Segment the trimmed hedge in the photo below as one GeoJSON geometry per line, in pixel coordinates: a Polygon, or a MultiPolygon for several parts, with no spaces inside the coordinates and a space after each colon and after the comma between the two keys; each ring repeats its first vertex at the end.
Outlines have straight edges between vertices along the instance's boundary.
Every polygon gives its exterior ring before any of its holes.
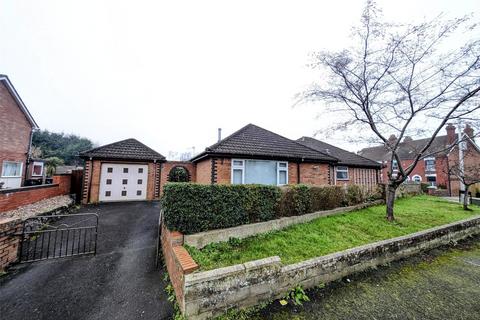
{"type": "Polygon", "coordinates": [[[164,192],[162,198],[162,206],[164,213],[164,221],[169,229],[179,231],[185,234],[191,234],[210,230],[227,228],[245,224],[271,220],[282,217],[300,215],[313,212],[362,203],[367,199],[366,193],[362,187],[353,185],[348,187],[334,186],[325,186],[321,187],[302,185],[296,185],[281,187],[262,185],[205,185],[190,183],[169,183],[164,186],[164,192]]]}

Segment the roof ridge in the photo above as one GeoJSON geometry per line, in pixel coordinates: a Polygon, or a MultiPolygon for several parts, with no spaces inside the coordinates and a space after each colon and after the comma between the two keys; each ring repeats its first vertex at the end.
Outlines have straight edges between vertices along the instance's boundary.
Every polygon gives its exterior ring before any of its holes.
{"type": "MultiPolygon", "coordinates": [[[[126,139],[120,140],[118,141],[103,145],[90,149],[80,152],[80,154],[83,154],[91,152],[96,151],[99,149],[111,146],[118,143],[124,142],[128,140],[132,139],[134,138],[128,138],[126,139]]],[[[136,140],[135,138],[134,140],[136,140]]]]}
{"type": "Polygon", "coordinates": [[[254,126],[256,126],[251,123],[250,123],[232,133],[226,137],[208,147],[205,148],[205,151],[213,151],[210,149],[212,149],[223,143],[227,141],[241,132],[245,130],[246,130],[247,127],[254,126]]]}

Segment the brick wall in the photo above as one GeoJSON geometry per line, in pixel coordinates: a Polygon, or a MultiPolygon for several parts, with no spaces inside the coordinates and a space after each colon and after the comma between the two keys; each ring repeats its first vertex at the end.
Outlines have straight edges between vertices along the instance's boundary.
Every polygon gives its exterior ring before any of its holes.
{"type": "Polygon", "coordinates": [[[20,219],[9,218],[1,219],[0,217],[0,271],[4,271],[6,267],[13,263],[17,261],[18,257],[18,252],[20,237],[15,235],[21,233],[22,223],[20,219]]]}
{"type": "Polygon", "coordinates": [[[183,235],[179,232],[174,231],[172,232],[167,229],[164,224],[162,225],[161,234],[161,240],[163,257],[165,265],[169,274],[170,280],[174,288],[177,300],[181,308],[184,309],[184,293],[183,295],[184,279],[185,275],[193,272],[198,269],[198,265],[194,261],[183,246],[183,235]]]}
{"type": "Polygon", "coordinates": [[[0,212],[7,211],[42,200],[53,197],[62,195],[66,195],[70,193],[70,189],[71,175],[60,175],[53,177],[54,183],[49,185],[43,185],[10,189],[6,189],[0,190],[0,212]]]}
{"type": "Polygon", "coordinates": [[[330,183],[329,174],[329,164],[307,163],[300,163],[300,183],[304,184],[315,185],[327,185],[330,183]]]}
{"type": "Polygon", "coordinates": [[[216,166],[214,167],[216,168],[215,175],[215,182],[218,184],[231,184],[231,159],[229,158],[219,158],[215,159],[215,161],[216,166]]]}
{"type": "Polygon", "coordinates": [[[207,158],[196,163],[196,182],[202,184],[211,184],[211,172],[212,167],[211,160],[210,158],[207,158]]]}
{"type": "Polygon", "coordinates": [[[3,161],[23,162],[22,183],[23,186],[24,173],[26,169],[26,162],[30,141],[30,136],[32,129],[31,125],[13,98],[4,84],[0,80],[0,175],[3,161]]]}
{"type": "Polygon", "coordinates": [[[160,189],[162,193],[163,187],[168,181],[168,177],[171,170],[176,167],[182,167],[186,169],[189,173],[191,182],[195,182],[196,180],[196,167],[194,163],[186,161],[168,161],[166,162],[161,164],[160,189]]]}

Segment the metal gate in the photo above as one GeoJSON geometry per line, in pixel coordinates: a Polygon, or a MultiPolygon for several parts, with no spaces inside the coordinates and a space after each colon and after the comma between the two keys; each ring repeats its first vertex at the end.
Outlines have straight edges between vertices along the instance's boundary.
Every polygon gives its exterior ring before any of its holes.
{"type": "Polygon", "coordinates": [[[39,216],[26,219],[23,224],[19,252],[19,261],[23,263],[57,258],[68,257],[92,254],[96,254],[97,242],[98,220],[98,214],[88,213],[86,214],[52,215],[53,216],[39,216]]]}

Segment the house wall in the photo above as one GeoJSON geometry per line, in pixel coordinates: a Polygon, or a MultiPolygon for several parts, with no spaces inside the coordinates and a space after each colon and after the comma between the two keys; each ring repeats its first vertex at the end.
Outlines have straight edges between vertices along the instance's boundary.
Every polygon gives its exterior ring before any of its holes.
{"type": "MultiPolygon", "coordinates": [[[[478,178],[478,173],[469,172],[473,170],[478,170],[480,167],[480,154],[471,143],[467,143],[467,148],[464,152],[464,169],[467,177],[470,176],[474,177],[477,176],[478,178]]],[[[456,147],[449,153],[448,158],[448,165],[451,167],[458,166],[459,162],[459,157],[458,148],[456,147]]],[[[451,195],[454,196],[458,196],[460,188],[460,180],[454,175],[450,175],[451,195]]],[[[469,190],[475,196],[475,186],[469,190]]]]}
{"type": "Polygon", "coordinates": [[[97,160],[87,160],[85,163],[82,199],[82,204],[95,203],[99,203],[99,196],[101,173],[101,167],[102,163],[117,163],[140,164],[148,164],[148,179],[146,200],[155,200],[160,198],[160,178],[161,174],[160,169],[160,164],[151,162],[136,162],[112,160],[97,160]]]}
{"type": "MultiPolygon", "coordinates": [[[[448,187],[448,169],[446,165],[446,159],[443,157],[435,157],[436,165],[435,171],[437,182],[437,186],[440,185],[448,187]]],[[[415,175],[419,175],[422,179],[422,183],[426,183],[427,181],[426,173],[425,168],[425,160],[420,160],[415,167],[409,176],[411,180],[415,175]]],[[[385,163],[386,167],[382,171],[381,178],[381,182],[388,182],[388,172],[390,169],[390,163],[385,163]]],[[[413,160],[402,160],[401,163],[403,168],[410,166],[413,162],[413,160]]]]}
{"type": "Polygon", "coordinates": [[[315,185],[325,185],[330,184],[330,173],[328,164],[310,163],[300,163],[300,183],[304,184],[315,185]]]}
{"type": "Polygon", "coordinates": [[[366,168],[348,167],[348,180],[337,180],[335,171],[333,173],[334,177],[333,178],[335,185],[341,185],[339,186],[348,185],[361,185],[365,186],[370,190],[374,190],[379,182],[378,180],[377,171],[380,176],[380,170],[376,169],[366,168]]]}
{"type": "Polygon", "coordinates": [[[196,163],[196,182],[202,184],[211,184],[212,172],[212,165],[210,157],[200,161],[196,163]]]}
{"type": "Polygon", "coordinates": [[[185,168],[188,172],[190,176],[190,182],[195,182],[196,180],[196,167],[194,163],[186,161],[168,161],[166,162],[161,164],[160,185],[160,193],[164,192],[163,191],[163,187],[169,180],[169,174],[172,169],[176,167],[181,167],[185,168]]]}
{"type": "MultiPolygon", "coordinates": [[[[30,140],[32,129],[31,125],[13,98],[5,85],[0,81],[0,176],[4,160],[5,161],[9,161],[22,162],[23,164],[21,183],[23,185],[26,167],[27,155],[29,150],[30,140]]],[[[0,178],[0,181],[5,180],[0,178]]]]}

